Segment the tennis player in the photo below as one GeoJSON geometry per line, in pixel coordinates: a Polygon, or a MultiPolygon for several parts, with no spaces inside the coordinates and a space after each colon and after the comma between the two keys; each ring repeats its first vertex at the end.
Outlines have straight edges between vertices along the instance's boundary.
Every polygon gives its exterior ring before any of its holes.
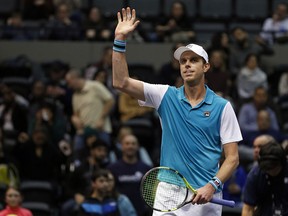
{"type": "MultiPolygon", "coordinates": [[[[190,44],[186,46],[180,47],[175,51],[174,56],[180,63],[180,71],[185,85],[178,88],[166,85],[158,85],[146,83],[142,81],[130,78],[127,65],[126,54],[126,39],[135,29],[140,22],[136,17],[136,11],[128,7],[122,9],[122,11],[117,13],[118,23],[115,30],[115,36],[112,59],[113,65],[113,86],[118,89],[138,99],[140,105],[153,107],[158,111],[162,127],[162,139],[160,165],[167,166],[179,171],[184,176],[185,176],[192,187],[197,189],[197,195],[193,196],[192,205],[186,205],[175,211],[167,213],[158,212],[154,211],[153,216],[166,215],[172,215],[183,216],[189,215],[198,216],[207,215],[220,216],[222,211],[222,206],[210,203],[209,202],[213,196],[220,198],[223,184],[231,175],[239,163],[237,143],[242,139],[242,137],[235,113],[230,102],[217,95],[204,84],[204,76],[210,67],[208,56],[206,52],[201,46],[194,44],[190,44]],[[223,151],[225,158],[219,170],[219,162],[223,151]]],[[[166,197],[164,192],[163,199],[171,200],[171,197],[166,197]]]]}

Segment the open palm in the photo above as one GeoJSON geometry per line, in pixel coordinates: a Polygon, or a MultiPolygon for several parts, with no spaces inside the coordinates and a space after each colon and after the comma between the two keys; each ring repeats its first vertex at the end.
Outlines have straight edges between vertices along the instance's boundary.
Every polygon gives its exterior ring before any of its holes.
{"type": "Polygon", "coordinates": [[[133,9],[132,11],[129,7],[125,8],[127,9],[123,8],[122,11],[117,13],[118,22],[117,26],[115,30],[115,36],[120,35],[124,36],[125,37],[130,33],[134,31],[134,30],[140,22],[140,21],[136,19],[136,11],[133,9]]]}

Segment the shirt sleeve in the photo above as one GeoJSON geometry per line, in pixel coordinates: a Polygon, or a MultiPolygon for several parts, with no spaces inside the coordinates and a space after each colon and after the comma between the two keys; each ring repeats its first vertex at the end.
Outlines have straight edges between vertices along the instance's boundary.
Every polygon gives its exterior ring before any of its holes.
{"type": "Polygon", "coordinates": [[[243,202],[247,204],[252,206],[256,206],[257,205],[257,201],[259,196],[257,193],[258,184],[259,184],[257,176],[255,173],[257,168],[255,166],[249,173],[247,177],[246,182],[244,187],[243,196],[243,202]]]}
{"type": "Polygon", "coordinates": [[[222,144],[224,144],[234,142],[238,142],[242,140],[242,136],[239,125],[237,119],[237,118],[230,102],[228,102],[224,108],[223,112],[222,113],[221,122],[220,135],[222,144]]]}
{"type": "Polygon", "coordinates": [[[143,83],[144,89],[145,101],[138,100],[139,105],[141,106],[145,106],[152,107],[156,109],[158,109],[165,94],[168,89],[169,85],[151,84],[144,82],[143,83]]]}

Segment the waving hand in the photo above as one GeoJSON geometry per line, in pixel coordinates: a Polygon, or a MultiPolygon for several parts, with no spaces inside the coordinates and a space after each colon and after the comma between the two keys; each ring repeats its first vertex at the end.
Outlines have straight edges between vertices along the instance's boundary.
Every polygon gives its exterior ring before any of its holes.
{"type": "Polygon", "coordinates": [[[115,30],[115,38],[120,37],[122,38],[126,38],[127,37],[129,33],[133,32],[134,30],[140,22],[140,21],[136,19],[136,13],[135,9],[132,9],[132,10],[128,7],[125,9],[126,8],[122,8],[122,11],[117,13],[118,22],[117,26],[115,30]]]}

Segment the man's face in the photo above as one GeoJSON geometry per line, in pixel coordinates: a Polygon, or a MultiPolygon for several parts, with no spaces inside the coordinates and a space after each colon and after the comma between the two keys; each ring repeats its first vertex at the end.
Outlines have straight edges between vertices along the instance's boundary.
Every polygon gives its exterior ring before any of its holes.
{"type": "Polygon", "coordinates": [[[268,130],[270,127],[270,118],[269,113],[265,110],[261,110],[258,114],[257,118],[257,122],[259,130],[268,130]]]}
{"type": "Polygon", "coordinates": [[[268,98],[267,93],[265,89],[259,88],[258,90],[257,88],[254,94],[253,99],[256,105],[263,106],[267,103],[268,98]]]}
{"type": "Polygon", "coordinates": [[[91,149],[91,155],[93,158],[94,159],[99,162],[103,161],[107,156],[107,148],[104,146],[97,146],[99,147],[95,147],[91,149]]]}
{"type": "Polygon", "coordinates": [[[194,83],[198,84],[201,79],[205,80],[204,79],[204,73],[207,72],[210,67],[210,65],[209,63],[205,63],[203,62],[203,58],[191,51],[185,51],[181,56],[179,61],[180,63],[180,67],[181,75],[184,81],[185,82],[190,83],[194,83]]]}
{"type": "Polygon", "coordinates": [[[139,147],[137,139],[134,135],[126,135],[122,140],[122,149],[123,155],[130,157],[135,156],[137,154],[139,147]]]}
{"type": "Polygon", "coordinates": [[[253,156],[255,161],[257,161],[259,158],[259,154],[261,147],[263,147],[267,142],[265,138],[261,137],[258,137],[254,140],[253,145],[253,156]]]}

